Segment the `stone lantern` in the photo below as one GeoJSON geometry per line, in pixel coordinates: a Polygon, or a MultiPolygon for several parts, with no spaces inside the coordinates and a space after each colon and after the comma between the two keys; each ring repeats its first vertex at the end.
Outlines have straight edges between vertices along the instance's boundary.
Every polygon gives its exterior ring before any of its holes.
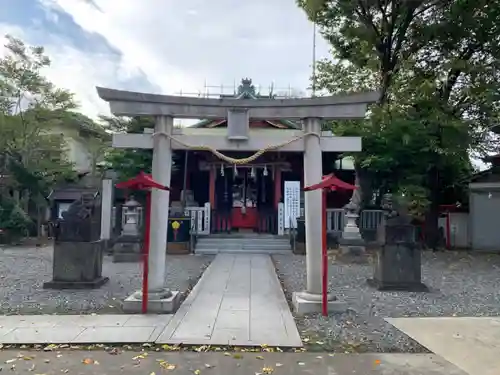
{"type": "Polygon", "coordinates": [[[113,247],[113,262],[137,262],[141,260],[142,238],[140,230],[142,219],[142,205],[131,196],[122,206],[122,230],[121,234],[117,239],[113,247]]]}
{"type": "Polygon", "coordinates": [[[140,203],[135,200],[132,195],[129,200],[123,204],[122,209],[122,235],[129,236],[138,236],[140,232],[139,230],[141,222],[142,211],[142,207],[140,203]]]}

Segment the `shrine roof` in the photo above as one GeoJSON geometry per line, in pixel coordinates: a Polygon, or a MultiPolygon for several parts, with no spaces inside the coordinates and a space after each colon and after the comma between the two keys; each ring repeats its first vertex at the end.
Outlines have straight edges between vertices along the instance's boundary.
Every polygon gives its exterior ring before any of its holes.
{"type": "MultiPolygon", "coordinates": [[[[275,98],[272,94],[268,95],[262,95],[257,93],[251,79],[244,78],[234,95],[220,95],[221,98],[250,99],[254,99],[254,100],[275,98]]],[[[302,127],[294,121],[284,119],[282,120],[263,120],[273,127],[287,129],[299,129],[302,127]]],[[[194,128],[209,128],[221,126],[227,123],[227,119],[207,119],[190,126],[194,128]]],[[[249,122],[253,122],[251,118],[249,122]]]]}

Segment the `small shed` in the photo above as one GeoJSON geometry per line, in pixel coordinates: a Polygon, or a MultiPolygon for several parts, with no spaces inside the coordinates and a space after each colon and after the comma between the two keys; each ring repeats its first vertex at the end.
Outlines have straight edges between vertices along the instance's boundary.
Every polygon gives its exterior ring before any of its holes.
{"type": "Polygon", "coordinates": [[[475,175],[472,179],[469,185],[469,222],[470,244],[473,250],[500,252],[500,154],[487,159],[492,163],[492,167],[475,175]]]}

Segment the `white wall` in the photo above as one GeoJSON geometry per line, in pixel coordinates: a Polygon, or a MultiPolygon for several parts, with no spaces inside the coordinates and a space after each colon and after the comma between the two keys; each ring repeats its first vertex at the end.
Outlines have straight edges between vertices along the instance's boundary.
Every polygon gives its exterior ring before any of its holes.
{"type": "Polygon", "coordinates": [[[50,130],[50,134],[63,134],[66,143],[67,149],[67,157],[70,162],[74,163],[76,171],[80,173],[89,172],[91,171],[91,155],[87,145],[78,136],[78,132],[75,130],[66,128],[62,126],[56,125],[50,130]]]}
{"type": "MultiPolygon", "coordinates": [[[[450,213],[450,242],[451,248],[466,248],[470,246],[469,235],[469,213],[450,213]]],[[[446,238],[447,235],[446,230],[446,217],[439,217],[439,227],[443,227],[443,232],[446,238]]]]}

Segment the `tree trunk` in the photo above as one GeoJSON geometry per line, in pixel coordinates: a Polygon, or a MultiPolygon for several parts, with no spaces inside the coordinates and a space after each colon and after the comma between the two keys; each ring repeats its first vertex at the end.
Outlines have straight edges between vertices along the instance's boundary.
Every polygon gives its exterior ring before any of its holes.
{"type": "Polygon", "coordinates": [[[366,170],[361,167],[356,160],[354,164],[355,170],[354,168],[355,174],[355,180],[359,188],[353,191],[352,200],[355,196],[359,201],[359,210],[362,210],[370,201],[372,197],[373,191],[372,181],[371,180],[369,174],[366,170]]]}
{"type": "Polygon", "coordinates": [[[424,229],[426,246],[434,251],[438,250],[440,241],[439,236],[439,225],[438,227],[440,198],[439,189],[439,168],[435,165],[429,169],[427,178],[428,178],[429,197],[430,203],[425,216],[425,227],[424,229]]]}

